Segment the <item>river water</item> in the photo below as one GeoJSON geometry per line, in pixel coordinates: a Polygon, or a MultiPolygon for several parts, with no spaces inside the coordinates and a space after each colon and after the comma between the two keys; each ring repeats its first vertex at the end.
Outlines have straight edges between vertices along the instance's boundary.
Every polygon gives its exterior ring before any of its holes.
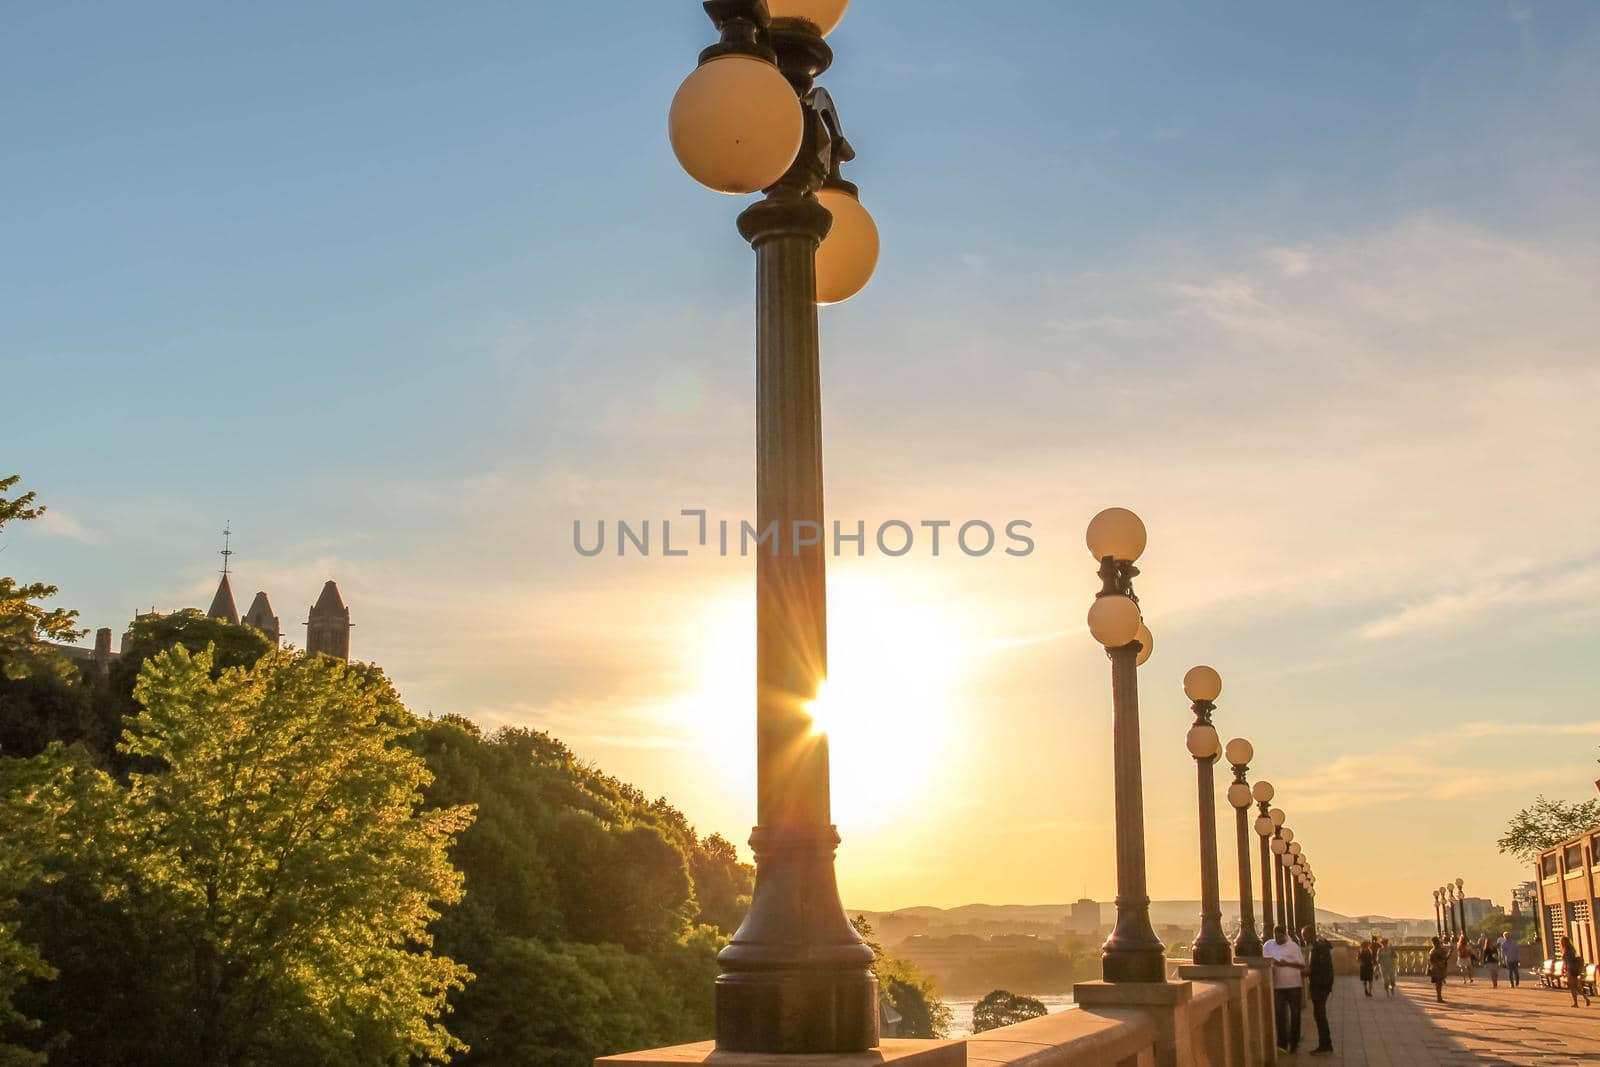
{"type": "MultiPolygon", "coordinates": [[[[972,1032],[972,1021],[974,1008],[982,997],[943,997],[943,1001],[952,1011],[952,1020],[949,1036],[953,1038],[969,1036],[972,1032]]],[[[1044,1004],[1050,1013],[1055,1013],[1064,1009],[1073,1003],[1072,994],[1061,994],[1037,995],[1033,998],[1044,1004]]]]}

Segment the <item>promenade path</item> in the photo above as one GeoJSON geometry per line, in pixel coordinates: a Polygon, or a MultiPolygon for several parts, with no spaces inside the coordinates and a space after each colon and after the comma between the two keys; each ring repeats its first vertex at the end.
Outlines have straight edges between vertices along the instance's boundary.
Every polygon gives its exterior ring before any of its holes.
{"type": "Polygon", "coordinates": [[[1446,1005],[1436,1004],[1431,984],[1420,978],[1401,978],[1395,998],[1386,998],[1376,982],[1373,999],[1364,997],[1357,979],[1340,977],[1329,1006],[1336,1055],[1308,1056],[1317,1039],[1309,999],[1306,1004],[1302,1042],[1298,1055],[1280,1058],[1280,1063],[1358,1065],[1362,1067],[1433,1067],[1437,1065],[1506,1064],[1558,1067],[1579,1064],[1600,1065],[1600,997],[1592,1008],[1572,1008],[1570,994],[1548,990],[1528,981],[1513,991],[1504,980],[1494,990],[1485,977],[1466,987],[1453,978],[1445,988],[1446,1005]]]}

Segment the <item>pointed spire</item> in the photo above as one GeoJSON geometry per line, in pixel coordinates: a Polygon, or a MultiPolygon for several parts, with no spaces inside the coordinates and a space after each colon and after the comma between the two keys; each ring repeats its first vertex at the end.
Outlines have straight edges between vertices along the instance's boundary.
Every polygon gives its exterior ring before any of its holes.
{"type": "Polygon", "coordinates": [[[327,580],[316,602],[309,612],[307,624],[306,650],[308,654],[324,654],[348,661],[349,657],[349,612],[334,581],[327,580]]]}
{"type": "Polygon", "coordinates": [[[347,617],[348,613],[337,586],[333,580],[328,580],[311,611],[313,615],[321,615],[338,613],[347,617]]]}
{"type": "Polygon", "coordinates": [[[208,617],[237,625],[240,621],[228,576],[225,573],[222,577],[210,607],[207,613],[208,617]]]}
{"type": "Polygon", "coordinates": [[[280,640],[281,632],[279,619],[273,612],[267,594],[263,591],[258,591],[243,619],[244,623],[257,629],[276,644],[280,640]]]}

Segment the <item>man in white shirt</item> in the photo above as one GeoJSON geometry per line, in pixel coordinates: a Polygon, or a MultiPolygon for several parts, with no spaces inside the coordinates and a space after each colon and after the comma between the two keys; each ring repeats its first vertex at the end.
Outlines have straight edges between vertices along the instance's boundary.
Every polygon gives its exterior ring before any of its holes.
{"type": "Polygon", "coordinates": [[[1279,1050],[1292,1053],[1297,1050],[1301,1037],[1302,991],[1305,958],[1301,947],[1289,938],[1283,924],[1275,927],[1273,940],[1264,945],[1264,955],[1272,961],[1277,1040],[1279,1050]]]}

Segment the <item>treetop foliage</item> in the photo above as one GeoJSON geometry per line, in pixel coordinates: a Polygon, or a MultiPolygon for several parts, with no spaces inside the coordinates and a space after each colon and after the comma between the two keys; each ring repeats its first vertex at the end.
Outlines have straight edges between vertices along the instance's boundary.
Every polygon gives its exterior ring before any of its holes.
{"type": "Polygon", "coordinates": [[[1516,813],[1497,842],[1498,850],[1528,863],[1533,862],[1541,852],[1565,840],[1600,826],[1600,798],[1576,802],[1552,801],[1540,794],[1532,804],[1516,813]]]}

